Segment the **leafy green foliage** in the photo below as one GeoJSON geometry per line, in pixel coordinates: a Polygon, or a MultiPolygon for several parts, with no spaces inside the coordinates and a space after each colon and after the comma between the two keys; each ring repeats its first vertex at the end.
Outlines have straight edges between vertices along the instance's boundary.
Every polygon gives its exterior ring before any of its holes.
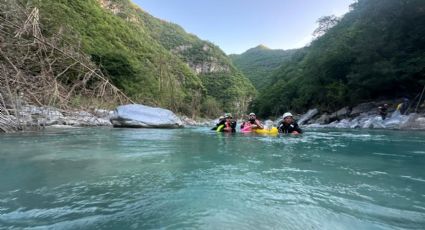
{"type": "Polygon", "coordinates": [[[256,89],[261,90],[268,86],[271,82],[271,78],[274,71],[279,68],[284,61],[288,60],[295,51],[296,50],[273,50],[266,47],[262,45],[257,46],[257,47],[250,49],[243,53],[239,55],[233,54],[229,56],[232,60],[235,66],[239,69],[245,74],[255,87],[256,89]]]}
{"type": "Polygon", "coordinates": [[[316,106],[325,111],[332,111],[347,105],[351,106],[369,100],[401,97],[405,96],[413,98],[422,88],[425,82],[425,2],[420,0],[360,0],[351,6],[352,10],[340,19],[331,18],[332,25],[324,27],[326,33],[314,40],[310,46],[300,50],[293,54],[290,60],[285,61],[272,77],[271,84],[261,92],[259,97],[252,104],[253,109],[258,111],[263,116],[277,115],[289,110],[299,112],[303,112],[311,107],[316,106]]]}
{"type": "MultiPolygon", "coordinates": [[[[44,33],[54,33],[63,29],[70,30],[76,33],[75,37],[81,40],[81,47],[84,52],[89,54],[116,86],[120,88],[136,102],[164,107],[190,115],[198,114],[202,106],[213,105],[211,95],[217,95],[216,88],[224,97],[222,110],[232,110],[238,106],[240,98],[245,98],[246,92],[254,90],[246,78],[235,69],[226,55],[216,46],[187,33],[179,26],[153,17],[136,6],[128,0],[111,0],[107,1],[99,0],[24,0],[24,4],[31,6],[38,6],[40,10],[44,33]],[[208,81],[203,78],[205,74],[198,74],[189,67],[212,61],[218,65],[226,67],[227,71],[219,71],[214,73],[221,79],[208,84],[208,88],[203,85],[208,81]],[[225,82],[230,79],[233,88],[229,91],[225,85],[217,85],[225,82]],[[181,46],[190,47],[182,50],[181,46]]],[[[218,99],[212,96],[217,103],[218,99]]]]}
{"type": "Polygon", "coordinates": [[[201,78],[204,84],[208,91],[208,94],[212,96],[224,111],[235,113],[239,113],[246,112],[248,106],[248,102],[252,100],[257,94],[257,92],[250,82],[239,72],[235,71],[235,75],[230,77],[226,74],[220,73],[216,73],[202,74],[201,78]]]}
{"type": "MultiPolygon", "coordinates": [[[[131,18],[136,19],[136,24],[143,25],[144,30],[149,33],[152,38],[169,51],[178,57],[185,63],[192,67],[196,66],[213,65],[223,69],[217,70],[211,70],[199,73],[198,76],[205,87],[205,92],[215,100],[219,104],[222,111],[230,111],[239,113],[245,112],[248,102],[256,95],[256,91],[246,77],[233,66],[230,60],[224,52],[218,47],[210,42],[201,40],[194,35],[187,33],[178,25],[157,19],[144,12],[137,7],[124,7],[128,10],[120,16],[124,18],[131,18]]],[[[211,101],[209,97],[202,101],[211,101]]],[[[128,2],[124,0],[120,2],[128,2]]],[[[115,2],[119,4],[118,0],[115,2]]]]}

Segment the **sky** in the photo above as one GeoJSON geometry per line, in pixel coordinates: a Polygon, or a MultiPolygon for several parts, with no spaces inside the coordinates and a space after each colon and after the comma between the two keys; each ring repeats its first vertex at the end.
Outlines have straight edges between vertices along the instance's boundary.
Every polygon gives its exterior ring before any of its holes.
{"type": "Polygon", "coordinates": [[[312,40],[312,33],[317,27],[317,19],[323,16],[333,15],[340,16],[349,11],[349,6],[355,0],[131,0],[144,10],[155,17],[180,25],[188,32],[194,34],[203,40],[207,40],[217,45],[227,54],[239,54],[261,44],[273,49],[290,49],[303,47],[312,40]]]}

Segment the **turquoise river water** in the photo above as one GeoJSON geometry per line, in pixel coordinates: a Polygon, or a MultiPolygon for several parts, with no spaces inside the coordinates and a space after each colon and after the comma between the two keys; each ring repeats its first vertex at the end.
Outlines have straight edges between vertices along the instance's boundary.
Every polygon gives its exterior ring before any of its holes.
{"type": "Polygon", "coordinates": [[[279,137],[214,133],[207,128],[163,129],[128,129],[87,128],[83,129],[54,130],[34,133],[0,135],[0,229],[344,229],[425,229],[425,132],[360,130],[309,130],[300,137],[283,136],[279,137]]]}

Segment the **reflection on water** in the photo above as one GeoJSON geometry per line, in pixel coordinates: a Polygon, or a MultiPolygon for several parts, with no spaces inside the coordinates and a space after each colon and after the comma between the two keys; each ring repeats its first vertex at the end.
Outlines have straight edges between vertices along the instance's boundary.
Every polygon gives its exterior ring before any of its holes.
{"type": "Polygon", "coordinates": [[[418,132],[325,130],[310,130],[300,137],[275,137],[252,135],[214,133],[205,128],[190,128],[177,130],[131,129],[114,129],[100,128],[47,131],[43,133],[0,135],[0,228],[61,229],[130,229],[163,228],[251,229],[266,228],[291,229],[421,229],[425,224],[425,133],[418,132]]]}

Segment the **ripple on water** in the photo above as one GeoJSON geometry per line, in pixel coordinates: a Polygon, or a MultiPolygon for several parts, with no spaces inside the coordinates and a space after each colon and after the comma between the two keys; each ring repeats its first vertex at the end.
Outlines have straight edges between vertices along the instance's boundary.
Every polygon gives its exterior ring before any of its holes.
{"type": "Polygon", "coordinates": [[[424,182],[425,184],[425,179],[420,178],[416,178],[411,176],[400,175],[402,176],[399,177],[411,180],[420,182],[424,182]]]}
{"type": "Polygon", "coordinates": [[[5,186],[0,189],[0,228],[57,229],[156,229],[160,228],[231,229],[249,229],[268,228],[275,229],[420,229],[425,226],[424,163],[424,140],[413,135],[405,137],[396,133],[380,131],[367,132],[361,131],[308,130],[302,136],[283,136],[229,135],[211,132],[206,127],[180,130],[140,130],[78,131],[75,135],[67,133],[40,135],[22,140],[17,145],[9,140],[0,142],[0,148],[13,149],[13,154],[4,154],[0,163],[0,172],[9,176],[1,178],[5,186]],[[20,174],[29,168],[28,174],[20,174]]]}

